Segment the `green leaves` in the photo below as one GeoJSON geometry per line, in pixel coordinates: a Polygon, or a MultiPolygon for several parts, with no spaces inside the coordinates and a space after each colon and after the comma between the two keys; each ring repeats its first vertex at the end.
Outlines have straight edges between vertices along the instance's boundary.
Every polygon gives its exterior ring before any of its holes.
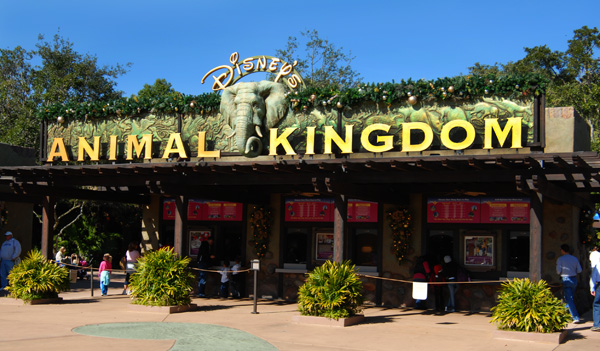
{"type": "Polygon", "coordinates": [[[142,305],[159,306],[175,306],[186,305],[191,302],[190,293],[192,290],[192,283],[194,276],[188,268],[190,257],[180,258],[174,254],[173,249],[150,252],[138,260],[136,267],[137,271],[131,275],[130,284],[132,291],[133,303],[142,305]]]}
{"type": "Polygon", "coordinates": [[[309,274],[307,279],[304,285],[300,287],[298,295],[298,308],[302,315],[315,316],[321,316],[336,319],[350,317],[362,311],[363,298],[362,293],[362,283],[355,272],[355,266],[348,261],[341,263],[337,263],[330,261],[326,261],[322,266],[315,268],[313,272],[309,274]]]}
{"type": "Polygon", "coordinates": [[[498,325],[499,329],[532,332],[548,333],[560,331],[565,328],[571,320],[571,317],[566,306],[552,294],[546,282],[542,280],[537,283],[533,283],[528,279],[516,279],[511,282],[506,282],[502,284],[502,290],[498,300],[498,305],[491,308],[492,314],[492,318],[490,322],[498,325]]]}
{"type": "Polygon", "coordinates": [[[7,288],[13,297],[27,301],[43,298],[56,298],[60,292],[69,290],[69,273],[67,268],[58,266],[45,258],[39,250],[31,250],[21,263],[13,267],[8,277],[10,284],[7,288]]]}

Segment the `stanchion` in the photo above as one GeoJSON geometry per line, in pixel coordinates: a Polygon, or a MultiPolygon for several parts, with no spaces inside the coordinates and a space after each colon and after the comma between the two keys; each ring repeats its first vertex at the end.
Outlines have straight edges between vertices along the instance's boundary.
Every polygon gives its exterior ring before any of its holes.
{"type": "Polygon", "coordinates": [[[257,309],[257,276],[258,272],[260,269],[260,260],[256,259],[255,259],[251,261],[251,270],[254,271],[254,291],[253,296],[254,294],[253,310],[252,314],[258,314],[257,309]]]}
{"type": "Polygon", "coordinates": [[[93,268],[94,267],[90,266],[90,287],[91,295],[93,298],[94,294],[93,277],[93,268]]]}

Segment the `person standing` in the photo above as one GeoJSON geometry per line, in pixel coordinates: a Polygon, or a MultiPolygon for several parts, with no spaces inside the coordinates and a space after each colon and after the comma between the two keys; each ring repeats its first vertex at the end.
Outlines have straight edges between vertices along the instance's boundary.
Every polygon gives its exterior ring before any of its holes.
{"type": "Polygon", "coordinates": [[[225,261],[223,261],[222,267],[220,271],[221,277],[220,294],[221,298],[227,298],[229,295],[229,275],[230,275],[228,263],[225,261]]]}
{"type": "Polygon", "coordinates": [[[570,246],[564,243],[561,247],[561,257],[558,258],[556,264],[556,271],[561,277],[563,288],[564,299],[571,315],[574,323],[580,323],[579,315],[574,302],[573,295],[577,285],[577,275],[583,271],[577,258],[570,254],[570,246]]]}
{"type": "Polygon", "coordinates": [[[593,325],[590,331],[600,332],[600,253],[597,246],[595,246],[590,254],[589,258],[591,265],[591,272],[590,285],[591,295],[594,296],[593,307],[592,314],[593,312],[593,325]]]}
{"type": "Polygon", "coordinates": [[[63,245],[58,251],[56,254],[55,259],[55,263],[61,266],[62,267],[64,267],[64,264],[63,264],[66,258],[65,255],[66,249],[63,245]]]}
{"type": "Polygon", "coordinates": [[[8,284],[8,276],[10,272],[15,264],[21,253],[21,246],[18,240],[14,239],[12,232],[8,231],[5,234],[5,241],[2,245],[0,249],[0,286],[1,284],[0,290],[3,290],[8,284]]]}
{"type": "Polygon", "coordinates": [[[126,268],[125,266],[126,274],[123,295],[130,293],[128,289],[130,276],[135,270],[135,264],[138,260],[140,256],[140,252],[137,250],[138,246],[135,242],[131,242],[128,247],[126,254],[126,268]]]}
{"type": "Polygon", "coordinates": [[[451,256],[447,255],[444,258],[443,274],[446,278],[449,294],[448,302],[446,308],[446,312],[455,312],[455,294],[458,288],[457,282],[458,264],[452,260],[451,256]]]}
{"type": "Polygon", "coordinates": [[[231,286],[232,297],[235,298],[241,298],[241,294],[240,290],[242,285],[242,280],[241,282],[242,275],[239,271],[241,270],[240,258],[236,257],[233,265],[231,268],[232,273],[231,286]]]}
{"type": "Polygon", "coordinates": [[[210,253],[209,242],[205,241],[201,241],[197,259],[197,267],[199,271],[198,278],[198,292],[197,297],[206,297],[207,270],[211,265],[211,257],[210,253]]]}
{"type": "Polygon", "coordinates": [[[99,274],[101,294],[102,296],[106,296],[108,291],[108,286],[110,282],[110,275],[112,271],[112,258],[110,254],[106,253],[103,258],[103,260],[100,264],[99,269],[99,274]]]}
{"type": "MultiPolygon", "coordinates": [[[[413,282],[426,282],[430,279],[431,270],[428,262],[425,256],[418,256],[415,262],[415,266],[413,272],[413,282]]],[[[421,310],[427,310],[427,300],[423,300],[417,299],[415,303],[415,308],[421,310]]]]}

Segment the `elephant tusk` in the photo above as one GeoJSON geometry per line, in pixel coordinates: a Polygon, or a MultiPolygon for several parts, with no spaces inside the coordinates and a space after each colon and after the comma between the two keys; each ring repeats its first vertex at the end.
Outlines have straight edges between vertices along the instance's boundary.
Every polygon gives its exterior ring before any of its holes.
{"type": "Polygon", "coordinates": [[[232,134],[224,137],[226,138],[224,139],[229,139],[233,137],[233,135],[234,137],[236,133],[235,129],[232,134]]]}
{"type": "Polygon", "coordinates": [[[256,125],[255,126],[255,130],[258,136],[261,138],[263,137],[262,133],[260,129],[260,126],[256,125]]]}

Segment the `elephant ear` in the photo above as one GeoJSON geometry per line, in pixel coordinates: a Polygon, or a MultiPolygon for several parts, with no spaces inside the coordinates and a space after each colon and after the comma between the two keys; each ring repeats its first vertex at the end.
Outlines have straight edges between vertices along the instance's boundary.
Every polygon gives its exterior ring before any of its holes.
{"type": "Polygon", "coordinates": [[[262,81],[258,83],[258,90],[260,95],[264,97],[266,108],[266,128],[272,128],[280,121],[284,118],[287,113],[289,107],[285,95],[286,90],[283,84],[267,81],[262,81]]]}
{"type": "Polygon", "coordinates": [[[233,128],[234,128],[234,123],[233,119],[235,116],[235,108],[236,110],[235,102],[235,98],[237,94],[238,85],[234,85],[224,89],[221,98],[220,110],[222,117],[223,121],[233,128]]]}

